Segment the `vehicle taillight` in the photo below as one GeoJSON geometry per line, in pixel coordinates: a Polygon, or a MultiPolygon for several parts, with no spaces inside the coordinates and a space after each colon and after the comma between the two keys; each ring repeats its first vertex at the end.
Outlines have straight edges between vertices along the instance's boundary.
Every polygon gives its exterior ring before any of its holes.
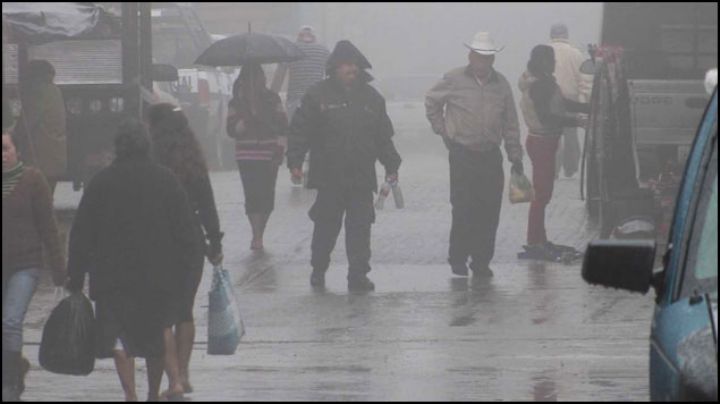
{"type": "Polygon", "coordinates": [[[198,100],[201,105],[205,106],[209,106],[210,102],[210,93],[209,84],[206,79],[198,79],[198,100]]]}

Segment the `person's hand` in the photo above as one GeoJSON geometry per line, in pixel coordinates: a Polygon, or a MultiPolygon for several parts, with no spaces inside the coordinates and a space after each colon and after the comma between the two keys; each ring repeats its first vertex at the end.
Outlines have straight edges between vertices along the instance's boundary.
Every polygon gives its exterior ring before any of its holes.
{"type": "Polygon", "coordinates": [[[219,254],[212,256],[208,256],[208,261],[214,266],[218,266],[222,264],[224,257],[225,256],[221,253],[217,253],[219,254]]]}
{"type": "Polygon", "coordinates": [[[524,171],[522,162],[520,161],[515,161],[517,162],[513,162],[511,168],[511,172],[516,175],[524,175],[524,171]]]}
{"type": "Polygon", "coordinates": [[[215,266],[221,265],[223,259],[221,239],[225,234],[221,232],[219,237],[213,237],[209,239],[209,243],[206,245],[205,256],[208,258],[209,262],[215,266]]]}
{"type": "Polygon", "coordinates": [[[291,168],[290,171],[291,175],[291,179],[293,183],[298,184],[302,182],[303,177],[303,173],[301,168],[291,168]]]}
{"type": "Polygon", "coordinates": [[[390,174],[387,174],[386,177],[386,182],[393,184],[397,182],[399,178],[398,173],[394,173],[390,174]]]}

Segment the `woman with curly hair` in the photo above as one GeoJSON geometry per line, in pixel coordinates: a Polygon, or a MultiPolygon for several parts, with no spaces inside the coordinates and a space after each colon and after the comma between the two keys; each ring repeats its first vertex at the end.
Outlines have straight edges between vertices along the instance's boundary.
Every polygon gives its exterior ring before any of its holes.
{"type": "Polygon", "coordinates": [[[233,87],[233,98],[229,104],[227,123],[227,134],[236,140],[236,157],[244,189],[246,213],[253,230],[252,250],[259,251],[263,249],[263,234],[270,215],[274,208],[275,188],[279,165],[283,162],[284,151],[283,140],[287,137],[288,120],[279,95],[268,89],[264,72],[259,64],[244,65],[233,87]]]}
{"type": "MultiPolygon", "coordinates": [[[[155,162],[168,168],[177,176],[188,195],[196,225],[198,242],[206,246],[206,256],[213,265],[218,265],[223,261],[220,225],[206,163],[198,142],[188,123],[187,119],[180,109],[170,104],[163,103],[150,106],[148,113],[148,119],[153,145],[153,155],[155,162]]],[[[175,333],[166,336],[166,350],[176,350],[177,355],[167,355],[166,368],[171,387],[164,394],[170,398],[175,395],[192,392],[192,388],[189,382],[189,363],[195,336],[195,327],[193,317],[193,308],[195,297],[202,275],[203,263],[201,259],[193,264],[195,268],[186,282],[178,322],[175,327],[175,333]]]]}

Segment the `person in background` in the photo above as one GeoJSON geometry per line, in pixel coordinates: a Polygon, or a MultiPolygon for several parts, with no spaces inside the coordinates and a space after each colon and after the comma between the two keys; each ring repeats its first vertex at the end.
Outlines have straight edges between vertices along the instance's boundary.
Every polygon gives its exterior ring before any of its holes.
{"type": "Polygon", "coordinates": [[[265,74],[260,64],[246,64],[242,69],[233,87],[233,98],[229,103],[226,129],[229,136],[236,140],[236,157],[244,189],[246,213],[252,228],[253,237],[250,250],[261,251],[264,247],[263,242],[264,232],[271,213],[274,209],[275,189],[279,165],[282,164],[287,134],[288,120],[279,95],[267,88],[265,74]]]}
{"type": "Polygon", "coordinates": [[[587,120],[579,115],[569,113],[568,111],[589,113],[589,105],[580,103],[564,98],[561,90],[553,75],[555,68],[554,48],[546,45],[539,45],[532,49],[527,68],[519,80],[519,88],[522,94],[521,107],[528,130],[526,145],[527,152],[532,162],[533,170],[532,180],[534,191],[534,198],[530,205],[527,234],[528,252],[539,257],[552,257],[557,255],[557,246],[547,240],[545,225],[545,209],[552,196],[555,171],[555,157],[560,138],[564,128],[583,126],[587,120]]]}
{"type": "Polygon", "coordinates": [[[18,401],[24,389],[24,379],[30,365],[28,360],[22,357],[23,335],[23,324],[28,307],[40,280],[40,271],[44,268],[43,249],[48,257],[47,261],[52,272],[53,283],[57,286],[64,286],[66,279],[66,266],[56,221],[54,217],[50,189],[41,171],[20,161],[13,138],[5,126],[11,123],[4,119],[2,138],[2,337],[2,371],[3,401],[18,401]]]}
{"type": "Polygon", "coordinates": [[[302,98],[307,90],[311,86],[325,78],[325,66],[330,53],[326,46],[318,43],[313,27],[305,25],[300,28],[296,43],[305,55],[304,58],[294,62],[281,64],[275,74],[271,87],[272,90],[278,92],[286,73],[288,77],[286,104],[287,113],[290,121],[302,98]]]}
{"type": "Polygon", "coordinates": [[[306,154],[310,151],[308,187],[318,189],[317,198],[309,213],[315,225],[312,241],[312,271],[310,282],[313,287],[324,288],[325,274],[329,267],[331,254],[345,218],[346,245],[349,267],[347,279],[349,291],[374,291],[374,285],[366,275],[371,269],[369,262],[371,254],[370,246],[371,226],[375,219],[373,192],[377,192],[376,160],[384,166],[386,180],[396,183],[401,160],[392,141],[393,127],[387,112],[384,98],[368,82],[373,78],[364,70],[372,67],[364,55],[348,40],[338,42],[328,60],[326,69],[328,78],[309,88],[292,120],[287,156],[291,177],[302,180],[302,167],[306,154]]]}
{"type": "Polygon", "coordinates": [[[504,176],[500,146],[503,140],[508,159],[512,164],[512,171],[522,175],[522,151],[517,114],[510,85],[505,77],[493,68],[496,54],[504,48],[496,46],[488,32],[477,32],[471,44],[465,44],[470,50],[468,54],[469,64],[452,70],[444,75],[443,79],[427,92],[425,102],[426,114],[434,132],[441,136],[449,152],[450,174],[450,198],[452,206],[452,224],[448,259],[453,275],[468,276],[468,258],[472,257],[471,267],[474,277],[492,277],[493,273],[489,266],[494,254],[496,234],[499,222],[504,182],[504,176]]]}
{"type": "Polygon", "coordinates": [[[21,76],[21,98],[22,112],[15,129],[17,137],[20,142],[19,147],[27,162],[40,169],[46,178],[53,196],[58,181],[66,174],[67,162],[66,113],[62,93],[54,83],[55,71],[54,67],[46,60],[32,60],[27,64],[27,73],[21,76]]]}
{"type": "MultiPolygon", "coordinates": [[[[564,23],[557,23],[552,26],[550,32],[550,41],[549,46],[553,47],[556,63],[554,73],[555,78],[564,98],[577,102],[587,102],[589,95],[592,80],[580,72],[580,67],[587,58],[576,48],[570,44],[568,29],[564,23]]],[[[581,155],[581,151],[577,127],[564,127],[558,151],[555,166],[555,179],[559,174],[562,167],[566,177],[570,178],[577,172],[581,155]]]]}
{"type": "MultiPolygon", "coordinates": [[[[134,357],[146,358],[148,383],[148,401],[159,400],[159,393],[166,356],[175,356],[166,360],[176,360],[177,352],[165,346],[165,342],[172,344],[172,338],[164,340],[164,336],[172,336],[171,327],[178,323],[187,292],[186,286],[202,256],[198,243],[198,233],[186,192],[174,174],[151,160],[151,145],[144,124],[132,118],[121,125],[115,138],[115,161],[95,175],[84,191],[70,233],[68,269],[70,277],[66,288],[75,294],[83,289],[85,275],[89,274],[89,296],[95,303],[96,329],[96,358],[114,358],[126,401],[136,401],[134,357]]],[[[171,382],[172,389],[183,388],[177,378],[171,382]]]]}
{"type": "MultiPolygon", "coordinates": [[[[206,163],[198,142],[185,116],[179,107],[167,103],[150,106],[148,113],[148,121],[153,145],[152,149],[155,162],[169,169],[177,176],[188,195],[193,215],[197,238],[200,248],[204,249],[206,256],[213,265],[220,265],[223,259],[221,241],[223,234],[220,230],[220,226],[211,184],[206,163]]],[[[192,263],[192,270],[184,284],[179,321],[175,326],[175,333],[166,337],[166,349],[173,349],[173,344],[177,352],[178,363],[169,363],[170,369],[166,369],[170,379],[177,375],[183,388],[182,390],[172,390],[173,386],[162,395],[171,398],[181,393],[190,393],[193,389],[189,380],[189,364],[195,337],[195,326],[193,318],[193,309],[195,298],[202,275],[204,258],[198,254],[198,260],[192,263]]]]}

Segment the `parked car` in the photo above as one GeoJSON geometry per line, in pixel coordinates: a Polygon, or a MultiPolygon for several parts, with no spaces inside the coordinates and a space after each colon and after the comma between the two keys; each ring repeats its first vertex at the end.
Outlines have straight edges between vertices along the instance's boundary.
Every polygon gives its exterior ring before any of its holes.
{"type": "Polygon", "coordinates": [[[650,341],[650,397],[651,401],[680,400],[717,400],[717,343],[718,255],[718,182],[717,178],[718,160],[717,129],[718,97],[716,88],[706,109],[691,149],[677,197],[668,244],[659,271],[653,272],[656,244],[650,240],[598,240],[590,243],[586,253],[582,271],[584,279],[589,283],[645,293],[652,287],[656,294],[656,306],[652,323],[650,341]]]}

